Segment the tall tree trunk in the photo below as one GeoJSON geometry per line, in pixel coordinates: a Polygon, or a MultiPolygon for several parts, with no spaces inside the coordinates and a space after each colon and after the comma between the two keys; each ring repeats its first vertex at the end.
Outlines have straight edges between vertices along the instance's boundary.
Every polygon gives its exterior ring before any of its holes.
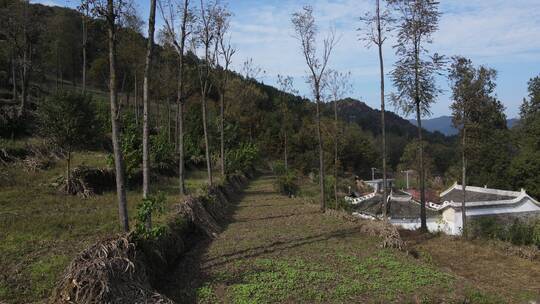
{"type": "Polygon", "coordinates": [[[285,127],[284,136],[284,161],[285,169],[288,173],[288,133],[286,128],[285,127]]]}
{"type": "Polygon", "coordinates": [[[161,100],[160,99],[156,99],[156,113],[155,126],[157,130],[161,130],[162,122],[161,104],[161,100]]]}
{"type": "Polygon", "coordinates": [[[179,109],[178,112],[178,128],[179,136],[178,140],[179,162],[179,188],[181,196],[186,194],[185,181],[185,176],[184,151],[184,147],[183,124],[183,116],[184,104],[181,100],[178,104],[179,109]]]}
{"type": "Polygon", "coordinates": [[[462,150],[462,188],[463,192],[462,203],[462,233],[464,238],[468,237],[466,213],[466,189],[467,185],[466,180],[466,153],[465,149],[466,145],[466,132],[465,123],[463,127],[462,150]]]}
{"type": "MultiPolygon", "coordinates": [[[[149,175],[150,171],[149,158],[149,137],[148,114],[149,90],[150,75],[152,66],[152,61],[154,42],[155,22],[156,0],[150,0],[150,10],[148,30],[147,53],[146,53],[144,77],[143,90],[143,157],[143,198],[147,200],[149,193],[149,175]]],[[[149,214],[147,218],[146,225],[149,230],[152,226],[151,214],[149,214]]]]}
{"type": "Polygon", "coordinates": [[[419,71],[419,63],[420,41],[418,37],[414,42],[415,50],[414,48],[415,56],[415,97],[417,122],[418,138],[419,167],[420,197],[420,211],[421,225],[420,230],[427,233],[426,207],[425,196],[425,174],[423,154],[424,150],[423,145],[423,136],[422,132],[421,109],[420,88],[419,71]]]}
{"type": "Polygon", "coordinates": [[[138,86],[137,75],[137,71],[135,71],[134,80],[134,90],[135,90],[134,94],[135,102],[134,100],[135,108],[135,117],[136,125],[139,125],[139,107],[138,86]]]}
{"type": "Polygon", "coordinates": [[[86,16],[83,16],[82,25],[82,37],[83,35],[82,42],[82,53],[83,57],[82,70],[82,94],[86,93],[86,81],[87,61],[87,23],[86,16]]]}
{"type": "Polygon", "coordinates": [[[339,134],[338,125],[338,118],[337,99],[335,99],[334,102],[334,126],[335,130],[334,139],[334,195],[336,211],[338,208],[338,168],[339,164],[338,145],[339,134]]]}
{"type": "Polygon", "coordinates": [[[12,100],[15,101],[18,99],[17,82],[17,69],[15,55],[13,55],[12,60],[12,100]]]}
{"type": "Polygon", "coordinates": [[[179,163],[179,188],[181,196],[186,194],[185,179],[184,148],[183,114],[184,110],[184,52],[185,42],[187,35],[187,17],[189,10],[189,0],[184,0],[183,11],[183,15],[180,36],[181,34],[180,45],[178,47],[179,58],[178,73],[178,84],[177,107],[177,135],[176,140],[178,141],[179,163]]]}
{"type": "Polygon", "coordinates": [[[177,100],[175,116],[174,123],[175,121],[174,138],[174,143],[175,151],[178,152],[179,150],[178,148],[179,142],[179,103],[177,100]]]}
{"type": "Polygon", "coordinates": [[[125,94],[126,100],[126,107],[129,109],[131,105],[131,91],[129,90],[127,90],[125,94]]]}
{"type": "Polygon", "coordinates": [[[418,137],[419,141],[418,145],[419,161],[419,167],[420,197],[420,207],[421,229],[423,232],[427,231],[426,209],[425,194],[425,174],[423,154],[424,150],[423,145],[422,123],[421,118],[420,102],[418,101],[416,105],[417,122],[418,128],[417,127],[418,133],[418,137]]]}
{"type": "Polygon", "coordinates": [[[55,89],[57,93],[59,91],[60,81],[59,82],[60,76],[59,60],[58,45],[58,41],[55,41],[55,61],[56,79],[56,84],[55,89]]]}
{"type": "Polygon", "coordinates": [[[206,92],[204,92],[202,98],[201,102],[202,104],[203,126],[204,135],[205,147],[205,153],[206,157],[207,169],[208,182],[211,187],[213,185],[212,170],[210,154],[209,137],[207,127],[207,111],[206,96],[206,92]]]}
{"type": "Polygon", "coordinates": [[[387,168],[386,133],[385,120],[385,87],[384,70],[383,49],[382,51],[383,43],[380,12],[380,2],[381,1],[377,0],[376,6],[377,4],[376,12],[377,20],[378,46],[380,69],[380,88],[381,110],[381,120],[382,142],[382,150],[383,184],[383,202],[382,206],[383,212],[383,217],[386,218],[388,211],[388,195],[387,168]]]}
{"type": "Polygon", "coordinates": [[[320,102],[319,87],[316,83],[316,90],[317,94],[316,99],[316,110],[317,132],[318,139],[319,159],[319,172],[320,194],[320,208],[323,213],[326,211],[325,196],[325,182],[324,159],[324,154],[323,147],[321,130],[320,109],[320,102]]]}
{"type": "MultiPolygon", "coordinates": [[[[22,68],[21,73],[21,100],[20,105],[18,111],[18,117],[22,117],[24,114],[27,106],[29,89],[30,78],[31,70],[30,72],[31,60],[32,46],[29,41],[25,38],[25,44],[23,52],[22,68]]],[[[26,29],[25,31],[25,35],[26,37],[26,29]]]]}
{"type": "Polygon", "coordinates": [[[66,190],[67,194],[70,194],[71,192],[71,153],[71,149],[68,149],[67,154],[67,161],[66,180],[66,190]]]}
{"type": "Polygon", "coordinates": [[[63,71],[63,67],[61,63],[60,66],[60,86],[62,91],[64,88],[64,84],[63,71]]]}
{"type": "Polygon", "coordinates": [[[27,61],[27,53],[25,50],[23,57],[23,65],[21,73],[22,82],[21,85],[21,100],[18,112],[18,117],[22,117],[24,115],[28,101],[29,73],[30,75],[30,73],[27,61]]]}
{"type": "Polygon", "coordinates": [[[30,75],[32,55],[32,45],[27,36],[28,6],[30,1],[23,1],[23,54],[21,76],[21,100],[17,115],[20,119],[25,113],[27,104],[28,94],[28,88],[30,81],[30,75]]]}
{"type": "Polygon", "coordinates": [[[167,135],[169,145],[172,141],[171,124],[171,105],[170,98],[168,95],[167,100],[167,135]]]}
{"type": "Polygon", "coordinates": [[[225,177],[225,153],[224,132],[224,106],[225,92],[225,88],[223,88],[221,93],[220,96],[220,145],[221,173],[222,177],[225,177]]]}
{"type": "Polygon", "coordinates": [[[129,232],[129,223],[127,205],[127,201],[125,185],[125,168],[122,150],[120,144],[120,125],[117,98],[117,86],[116,63],[116,36],[114,2],[113,0],[107,0],[107,11],[108,33],[109,55],[110,77],[109,83],[110,95],[111,116],[112,136],[115,164],[116,183],[119,208],[119,216],[122,227],[125,232],[129,232]]]}

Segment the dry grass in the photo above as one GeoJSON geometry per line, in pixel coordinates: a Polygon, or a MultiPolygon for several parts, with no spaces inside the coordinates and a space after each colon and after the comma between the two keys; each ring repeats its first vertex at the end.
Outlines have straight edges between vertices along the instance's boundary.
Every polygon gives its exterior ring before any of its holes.
{"type": "Polygon", "coordinates": [[[507,303],[527,303],[531,301],[540,302],[540,263],[522,258],[508,253],[506,249],[498,244],[494,244],[488,241],[477,240],[473,241],[465,241],[458,238],[441,235],[428,235],[421,237],[410,233],[403,237],[411,243],[411,247],[417,250],[422,258],[454,275],[464,281],[469,282],[487,294],[496,295],[499,301],[507,303]]]}
{"type": "MultiPolygon", "coordinates": [[[[0,302],[13,303],[39,303],[48,298],[59,277],[72,259],[82,250],[102,239],[120,232],[116,195],[115,191],[107,191],[102,194],[86,199],[80,197],[61,194],[49,184],[65,172],[65,162],[60,160],[46,170],[40,170],[33,172],[26,172],[14,164],[0,169],[0,302]]],[[[152,191],[164,191],[167,199],[167,212],[171,209],[172,205],[182,200],[177,193],[177,178],[161,178],[152,185],[152,191]]],[[[106,156],[102,153],[86,152],[73,155],[73,167],[82,165],[99,168],[106,166],[106,156]]],[[[130,216],[134,216],[136,205],[140,202],[142,195],[139,189],[130,189],[128,193],[128,208],[130,216]]],[[[193,192],[205,182],[205,175],[201,172],[192,172],[187,182],[188,189],[193,192]]],[[[154,219],[159,223],[166,216],[154,219]]]]}

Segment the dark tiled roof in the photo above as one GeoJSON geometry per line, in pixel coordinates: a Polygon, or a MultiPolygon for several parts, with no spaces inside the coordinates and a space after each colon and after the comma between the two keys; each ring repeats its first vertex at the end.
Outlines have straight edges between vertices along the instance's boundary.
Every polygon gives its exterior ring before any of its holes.
{"type": "MultiPolygon", "coordinates": [[[[412,202],[406,202],[390,201],[390,217],[397,219],[416,219],[420,217],[420,205],[416,203],[412,202]]],[[[436,211],[431,210],[426,207],[426,214],[428,218],[432,217],[436,217],[440,214],[436,211]]]]}
{"type": "MultiPolygon", "coordinates": [[[[509,196],[490,193],[474,192],[475,191],[466,190],[466,202],[478,202],[491,201],[508,200],[513,199],[516,197],[509,196]]],[[[463,198],[463,190],[459,189],[453,189],[448,193],[440,198],[442,202],[447,201],[461,202],[463,198]]]]}
{"type": "MultiPolygon", "coordinates": [[[[426,189],[425,192],[425,198],[426,202],[430,202],[438,204],[440,201],[440,199],[439,194],[432,190],[426,189]]],[[[419,202],[420,200],[420,191],[415,189],[410,189],[409,192],[413,197],[413,199],[419,202]]]]}
{"type": "MultiPolygon", "coordinates": [[[[413,218],[411,219],[419,218],[420,214],[420,205],[416,203],[412,202],[403,202],[391,201],[389,213],[392,218],[402,219],[407,218],[405,219],[413,218]]],[[[360,212],[372,215],[382,215],[382,196],[377,194],[376,196],[361,203],[355,206],[354,211],[356,212],[360,212]]],[[[434,217],[438,216],[438,212],[426,208],[427,217],[434,217]]]]}
{"type": "Polygon", "coordinates": [[[374,215],[381,214],[382,212],[381,206],[382,200],[382,196],[378,194],[377,193],[374,197],[362,202],[354,207],[354,211],[374,215]]]}

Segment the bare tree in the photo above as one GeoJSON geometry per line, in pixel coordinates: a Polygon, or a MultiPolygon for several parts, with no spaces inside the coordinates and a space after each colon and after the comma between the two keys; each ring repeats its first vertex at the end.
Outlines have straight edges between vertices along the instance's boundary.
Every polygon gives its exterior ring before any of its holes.
{"type": "Polygon", "coordinates": [[[253,62],[253,58],[247,58],[243,63],[241,71],[242,71],[242,74],[246,80],[254,81],[258,80],[263,74],[262,78],[266,72],[262,68],[258,66],[253,62]]]}
{"type": "Polygon", "coordinates": [[[88,35],[88,25],[90,17],[90,9],[88,0],[82,0],[78,8],[78,9],[82,16],[82,54],[83,58],[82,67],[82,89],[83,95],[86,91],[87,66],[87,57],[88,35]]]}
{"type": "Polygon", "coordinates": [[[298,94],[298,91],[294,89],[293,81],[293,77],[287,76],[278,75],[278,83],[281,94],[280,93],[281,101],[282,123],[282,130],[284,142],[283,141],[284,160],[285,170],[288,171],[288,134],[291,127],[291,114],[288,105],[288,101],[287,94],[298,94]]]}
{"type": "Polygon", "coordinates": [[[209,2],[205,4],[204,0],[200,0],[200,9],[199,22],[197,32],[197,38],[194,42],[200,46],[203,52],[202,59],[198,61],[198,71],[200,83],[204,138],[207,169],[208,183],[211,187],[213,185],[212,168],[210,153],[210,148],[207,118],[207,96],[212,87],[211,74],[215,61],[215,54],[212,49],[213,44],[216,38],[216,20],[215,15],[217,4],[216,2],[209,2]]]}
{"type": "Polygon", "coordinates": [[[217,36],[215,44],[216,63],[217,73],[217,88],[220,100],[220,152],[221,174],[224,178],[226,171],[225,147],[224,126],[224,110],[226,90],[229,78],[229,69],[232,62],[232,58],[236,51],[236,49],[230,45],[230,37],[226,38],[230,25],[229,21],[231,14],[225,6],[216,8],[216,36],[217,36]],[[220,57],[223,57],[223,66],[220,66],[220,57]]]}
{"type": "Polygon", "coordinates": [[[117,51],[117,26],[121,20],[123,13],[128,7],[128,3],[121,0],[89,0],[91,11],[94,15],[105,19],[107,27],[108,36],[109,60],[109,88],[112,136],[117,192],[119,211],[119,217],[122,227],[125,232],[129,232],[129,222],[127,206],[127,201],[125,181],[125,164],[121,146],[120,145],[120,109],[118,103],[117,76],[117,65],[116,61],[117,51]]]}
{"type": "Polygon", "coordinates": [[[361,40],[365,41],[368,48],[375,44],[378,49],[380,72],[380,91],[381,113],[382,154],[383,182],[383,200],[382,205],[383,215],[386,219],[388,209],[387,203],[388,199],[387,178],[387,145],[385,119],[385,82],[383,50],[383,45],[387,38],[386,34],[391,31],[391,26],[394,21],[389,12],[386,10],[381,11],[380,0],[375,0],[375,13],[366,13],[360,20],[365,24],[359,30],[362,34],[361,40]]]}
{"type": "MultiPolygon", "coordinates": [[[[150,77],[152,66],[152,62],[154,43],[155,24],[156,6],[156,0],[150,0],[150,7],[148,27],[148,35],[143,84],[143,139],[142,137],[143,149],[142,165],[143,173],[143,199],[147,199],[149,194],[149,176],[150,172],[149,155],[149,123],[148,110],[150,77]]],[[[152,225],[151,220],[151,214],[148,215],[146,224],[147,228],[151,228],[152,225]]]]}
{"type": "Polygon", "coordinates": [[[316,43],[316,38],[318,30],[313,13],[313,8],[310,6],[304,6],[302,10],[293,14],[292,21],[296,36],[300,43],[303,56],[309,69],[309,80],[312,86],[316,104],[316,112],[317,132],[319,144],[319,166],[320,188],[320,207],[322,212],[326,211],[325,195],[324,153],[321,132],[320,112],[321,102],[321,92],[324,85],[323,78],[333,49],[336,43],[335,34],[333,31],[323,40],[323,52],[320,58],[318,58],[316,43]]]}
{"type": "MultiPolygon", "coordinates": [[[[248,108],[252,107],[260,96],[261,92],[256,86],[257,81],[264,76],[266,72],[259,66],[254,63],[252,58],[247,58],[243,63],[241,70],[241,74],[245,80],[241,82],[240,100],[241,103],[248,108]]],[[[250,142],[253,142],[254,136],[255,123],[258,119],[257,115],[253,115],[244,119],[240,119],[245,121],[247,124],[248,133],[250,142]]]]}
{"type": "Polygon", "coordinates": [[[165,29],[167,34],[167,38],[175,48],[178,54],[178,72],[177,95],[176,101],[177,105],[177,119],[176,123],[177,131],[177,148],[179,155],[179,190],[181,195],[186,194],[185,180],[184,147],[184,132],[183,128],[184,116],[184,109],[186,97],[185,86],[185,50],[186,42],[191,32],[191,26],[194,20],[194,15],[190,9],[190,0],[184,0],[179,3],[169,0],[165,0],[164,3],[159,2],[162,16],[165,21],[165,29]],[[180,30],[178,34],[175,25],[178,19],[180,30]],[[178,11],[181,12],[179,16],[175,13],[178,11]]]}
{"type": "Polygon", "coordinates": [[[392,95],[393,103],[407,114],[416,113],[418,136],[419,174],[420,183],[421,223],[421,230],[427,231],[425,197],[425,184],[426,174],[424,166],[422,131],[422,117],[430,114],[430,107],[441,90],[436,86],[435,75],[442,69],[444,58],[435,53],[432,57],[424,45],[432,42],[432,35],[438,28],[440,13],[438,9],[439,2],[434,0],[389,0],[395,7],[399,15],[399,20],[396,49],[396,54],[399,59],[395,64],[392,76],[397,93],[392,95]]]}
{"type": "Polygon", "coordinates": [[[333,103],[334,115],[334,180],[334,195],[336,210],[338,207],[338,198],[337,191],[338,193],[339,165],[340,167],[338,145],[340,137],[338,118],[338,102],[345,97],[345,95],[352,91],[352,86],[350,82],[351,74],[350,72],[346,73],[342,73],[334,70],[328,70],[326,77],[326,89],[329,91],[330,97],[333,103]]]}

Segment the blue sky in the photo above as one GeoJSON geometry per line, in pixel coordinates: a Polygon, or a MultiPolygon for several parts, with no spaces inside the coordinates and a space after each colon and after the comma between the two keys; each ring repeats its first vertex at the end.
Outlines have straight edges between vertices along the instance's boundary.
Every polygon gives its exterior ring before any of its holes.
{"type": "MultiPolygon", "coordinates": [[[[232,21],[232,42],[238,50],[233,67],[239,69],[243,61],[250,58],[266,72],[259,80],[274,85],[278,74],[289,75],[295,77],[295,85],[302,95],[309,97],[309,90],[305,82],[306,67],[301,55],[298,42],[294,39],[290,22],[291,14],[306,4],[314,5],[317,22],[321,30],[321,38],[330,27],[334,27],[341,38],[330,62],[331,69],[352,73],[353,91],[351,97],[361,99],[374,108],[379,108],[378,57],[375,49],[366,49],[363,42],[358,41],[357,28],[361,25],[357,18],[372,8],[374,0],[314,0],[308,1],[286,0],[229,0],[229,6],[234,15],[232,21]]],[[[517,117],[522,100],[527,94],[527,80],[540,74],[540,0],[441,0],[442,17],[439,30],[434,36],[434,42],[430,49],[446,56],[461,55],[471,58],[475,64],[482,64],[496,69],[498,73],[497,97],[506,105],[508,118],[517,117]]],[[[445,91],[432,107],[433,117],[450,114],[449,86],[445,79],[439,79],[439,84],[445,91]]],[[[79,1],[67,0],[33,0],[48,5],[75,6],[79,1]]],[[[386,45],[385,58],[387,69],[391,69],[395,58],[390,42],[386,45]]],[[[149,1],[135,0],[140,16],[147,19],[149,1]]],[[[387,76],[388,94],[392,91],[391,81],[387,76]]]]}

